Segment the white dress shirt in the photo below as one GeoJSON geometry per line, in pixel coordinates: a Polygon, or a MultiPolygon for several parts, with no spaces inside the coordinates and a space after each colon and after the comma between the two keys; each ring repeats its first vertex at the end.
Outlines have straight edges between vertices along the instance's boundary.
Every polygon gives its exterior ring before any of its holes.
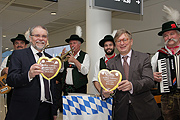
{"type": "MultiPolygon", "coordinates": [[[[39,74],[40,81],[41,87],[41,100],[42,102],[46,101],[44,102],[49,102],[49,101],[46,100],[45,95],[45,91],[44,87],[45,89],[44,85],[43,78],[41,74],[39,74]]],[[[31,49],[35,58],[36,62],[38,62],[39,56],[36,54],[40,52],[38,51],[37,51],[31,44],[31,49]]],[[[42,50],[41,54],[42,52],[42,57],[46,57],[45,56],[43,52],[42,50]]],[[[48,91],[50,91],[51,101],[52,99],[51,90],[48,91]]],[[[32,78],[31,80],[28,73],[29,81],[31,81],[32,80],[32,78]]],[[[49,85],[50,86],[50,80],[48,80],[49,84],[49,85]]],[[[51,88],[49,87],[49,90],[51,88]]],[[[51,103],[52,103],[52,101],[50,102],[51,103]]]]}

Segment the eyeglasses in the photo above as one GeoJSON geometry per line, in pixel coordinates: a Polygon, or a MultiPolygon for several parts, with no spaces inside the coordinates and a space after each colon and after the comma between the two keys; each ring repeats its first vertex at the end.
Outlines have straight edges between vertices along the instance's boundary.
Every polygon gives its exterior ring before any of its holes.
{"type": "Polygon", "coordinates": [[[115,42],[120,43],[122,42],[126,44],[126,42],[127,44],[129,39],[121,39],[123,40],[118,40],[115,42]]]}
{"type": "Polygon", "coordinates": [[[38,38],[42,37],[43,39],[47,39],[48,36],[46,35],[42,35],[42,36],[38,34],[33,34],[35,35],[30,35],[35,37],[38,38]]]}

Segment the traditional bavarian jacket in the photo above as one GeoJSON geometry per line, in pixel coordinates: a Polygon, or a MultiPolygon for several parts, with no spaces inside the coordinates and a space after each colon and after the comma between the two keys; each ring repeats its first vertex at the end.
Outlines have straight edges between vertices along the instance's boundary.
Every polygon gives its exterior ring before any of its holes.
{"type": "MultiPolygon", "coordinates": [[[[156,62],[160,59],[166,58],[171,55],[173,55],[171,51],[167,48],[167,46],[163,47],[157,51],[155,55],[152,57],[151,62],[152,67],[153,71],[153,72],[157,72],[158,70],[158,62],[156,62]]],[[[156,94],[160,94],[160,84],[158,81],[158,91],[157,89],[156,94]]],[[[179,55],[180,53],[180,47],[175,54],[175,55],[179,55]]],[[[170,91],[172,92],[176,90],[176,88],[171,88],[170,91]]]]}
{"type": "MultiPolygon", "coordinates": [[[[65,62],[64,63],[63,79],[63,83],[69,84],[70,85],[74,85],[75,88],[79,88],[87,84],[88,82],[87,74],[82,74],[75,65],[74,63],[68,63],[68,61],[67,61],[65,62]],[[72,82],[68,82],[66,81],[71,79],[71,77],[73,82],[71,83],[72,82]]],[[[90,60],[88,54],[82,51],[79,51],[77,54],[77,58],[75,57],[81,64],[81,66],[84,62],[85,60],[85,56],[87,61],[88,60],[86,64],[89,64],[85,66],[87,67],[87,73],[89,72],[90,60]]]]}

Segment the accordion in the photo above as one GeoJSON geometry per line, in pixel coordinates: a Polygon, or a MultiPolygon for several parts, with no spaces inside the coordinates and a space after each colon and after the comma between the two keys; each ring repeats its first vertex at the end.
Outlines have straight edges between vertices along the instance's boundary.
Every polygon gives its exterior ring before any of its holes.
{"type": "Polygon", "coordinates": [[[162,81],[160,83],[160,93],[166,93],[170,92],[171,88],[173,88],[180,89],[180,75],[179,77],[180,71],[180,55],[172,55],[165,58],[161,59],[158,60],[158,69],[160,73],[161,71],[162,75],[162,81]]]}

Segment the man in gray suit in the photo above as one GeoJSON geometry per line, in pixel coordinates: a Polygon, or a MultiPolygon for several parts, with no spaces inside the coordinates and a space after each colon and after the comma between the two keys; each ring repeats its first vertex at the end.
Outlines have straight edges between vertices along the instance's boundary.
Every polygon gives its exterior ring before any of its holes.
{"type": "Polygon", "coordinates": [[[133,46],[133,41],[132,36],[130,32],[124,29],[119,29],[121,30],[118,30],[114,38],[117,50],[118,50],[119,54],[115,57],[113,59],[109,60],[107,64],[107,68],[110,70],[117,70],[121,72],[122,76],[122,80],[119,84],[118,88],[116,89],[115,94],[113,97],[113,120],[157,120],[160,116],[161,115],[160,110],[157,105],[152,94],[151,94],[150,90],[154,85],[153,74],[149,55],[144,53],[138,52],[131,49],[132,44],[133,46]]]}

